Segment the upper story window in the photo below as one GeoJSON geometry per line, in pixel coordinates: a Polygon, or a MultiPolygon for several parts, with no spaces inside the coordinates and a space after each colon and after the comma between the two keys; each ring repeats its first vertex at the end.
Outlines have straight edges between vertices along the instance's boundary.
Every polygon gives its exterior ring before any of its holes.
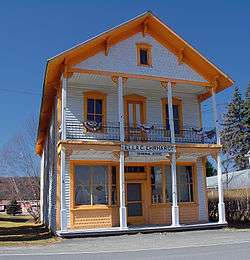
{"type": "MultiPolygon", "coordinates": [[[[182,126],[182,102],[180,99],[174,98],[172,103],[173,107],[173,116],[175,133],[177,134],[181,134],[182,126]]],[[[168,105],[167,100],[165,97],[163,100],[162,98],[162,103],[163,119],[163,123],[166,130],[170,131],[169,118],[168,105]]]]}
{"type": "Polygon", "coordinates": [[[146,43],[137,43],[137,65],[140,66],[152,66],[152,46],[146,43]]]}
{"type": "Polygon", "coordinates": [[[84,120],[87,121],[95,122],[101,125],[102,126],[106,124],[106,95],[103,93],[95,91],[91,92],[88,92],[84,93],[84,120]]]}

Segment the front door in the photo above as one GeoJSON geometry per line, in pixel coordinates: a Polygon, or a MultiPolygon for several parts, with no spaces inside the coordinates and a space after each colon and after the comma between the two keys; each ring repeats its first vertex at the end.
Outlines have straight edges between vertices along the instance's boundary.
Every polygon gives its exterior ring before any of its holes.
{"type": "Polygon", "coordinates": [[[127,197],[127,211],[128,221],[128,225],[139,224],[143,224],[144,222],[143,197],[143,182],[130,182],[128,183],[127,184],[127,193],[126,191],[127,197]]]}

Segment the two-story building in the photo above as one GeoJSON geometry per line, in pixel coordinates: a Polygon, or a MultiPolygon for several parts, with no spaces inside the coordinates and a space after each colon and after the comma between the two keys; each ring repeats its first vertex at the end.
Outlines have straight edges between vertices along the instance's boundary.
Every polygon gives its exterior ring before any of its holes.
{"type": "Polygon", "coordinates": [[[218,132],[215,94],[234,84],[232,80],[178,35],[151,12],[147,12],[82,43],[48,60],[45,74],[36,149],[41,158],[41,198],[42,220],[54,230],[61,234],[81,233],[102,230],[127,230],[139,226],[153,227],[158,226],[166,226],[177,227],[182,225],[208,223],[208,215],[206,191],[205,166],[207,156],[212,155],[217,161],[218,168],[219,210],[219,224],[226,223],[221,181],[220,154],[221,147],[218,132]],[[201,102],[211,97],[213,104],[214,125],[207,129],[202,126],[201,102]]]}

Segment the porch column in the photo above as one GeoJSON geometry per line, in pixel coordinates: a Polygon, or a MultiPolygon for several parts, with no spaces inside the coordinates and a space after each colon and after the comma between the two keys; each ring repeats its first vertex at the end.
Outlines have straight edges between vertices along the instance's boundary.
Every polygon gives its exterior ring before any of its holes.
{"type": "MultiPolygon", "coordinates": [[[[218,189],[218,193],[219,201],[218,205],[219,221],[220,224],[226,223],[225,212],[225,208],[223,190],[222,174],[221,165],[221,160],[220,153],[218,153],[217,156],[217,173],[218,189]]],[[[213,112],[214,124],[216,128],[217,144],[217,145],[221,145],[219,131],[219,125],[217,115],[217,110],[215,92],[213,87],[212,89],[212,100],[213,112]]]]}
{"type": "Polygon", "coordinates": [[[62,140],[66,140],[66,100],[67,84],[67,79],[63,74],[61,79],[62,83],[62,93],[61,110],[61,130],[60,128],[61,134],[61,138],[62,140]]]}
{"type": "Polygon", "coordinates": [[[67,220],[66,213],[65,196],[65,148],[63,147],[61,147],[61,154],[60,169],[61,173],[60,184],[60,188],[61,192],[60,197],[61,197],[60,202],[60,215],[61,227],[61,231],[67,231],[67,220]]]}
{"type": "MultiPolygon", "coordinates": [[[[127,215],[125,201],[125,187],[124,166],[124,151],[120,151],[120,175],[119,173],[120,179],[120,188],[120,210],[119,208],[120,216],[120,229],[126,229],[127,227],[127,215]]],[[[122,77],[118,77],[118,106],[120,134],[120,140],[121,144],[123,143],[125,139],[124,128],[124,112],[123,91],[123,79],[122,77]]]]}
{"type": "MultiPolygon", "coordinates": [[[[176,167],[176,155],[174,151],[171,155],[171,166],[172,186],[172,226],[179,226],[179,211],[177,193],[177,186],[176,167]]],[[[168,94],[168,105],[169,121],[171,138],[171,142],[174,146],[175,142],[175,135],[174,124],[173,115],[172,96],[172,86],[171,82],[168,82],[167,86],[168,94]]]]}

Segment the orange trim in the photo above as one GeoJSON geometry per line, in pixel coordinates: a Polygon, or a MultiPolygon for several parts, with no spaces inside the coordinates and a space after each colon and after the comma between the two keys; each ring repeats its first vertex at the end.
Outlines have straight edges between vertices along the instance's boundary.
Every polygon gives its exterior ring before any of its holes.
{"type": "MultiPolygon", "coordinates": [[[[129,123],[129,109],[128,107],[132,102],[133,106],[133,119],[134,125],[136,122],[136,114],[134,110],[135,110],[135,104],[140,104],[140,116],[141,122],[142,124],[146,123],[146,97],[144,97],[140,95],[134,94],[130,94],[132,95],[127,95],[124,97],[125,113],[125,123],[128,127],[129,123]]],[[[135,125],[134,126],[135,128],[135,125]]]]}
{"type": "MultiPolygon", "coordinates": [[[[106,94],[98,91],[86,91],[88,92],[84,92],[84,109],[83,107],[84,115],[84,121],[88,120],[87,119],[87,104],[88,99],[98,99],[102,100],[102,125],[105,126],[106,126],[106,94]]],[[[95,110],[94,113],[93,115],[95,115],[95,110]]]]}
{"type": "Polygon", "coordinates": [[[150,44],[144,43],[136,43],[137,55],[137,65],[139,66],[152,67],[152,46],[150,44]],[[147,52],[147,58],[148,64],[142,64],[140,58],[140,50],[146,50],[147,52]]]}

